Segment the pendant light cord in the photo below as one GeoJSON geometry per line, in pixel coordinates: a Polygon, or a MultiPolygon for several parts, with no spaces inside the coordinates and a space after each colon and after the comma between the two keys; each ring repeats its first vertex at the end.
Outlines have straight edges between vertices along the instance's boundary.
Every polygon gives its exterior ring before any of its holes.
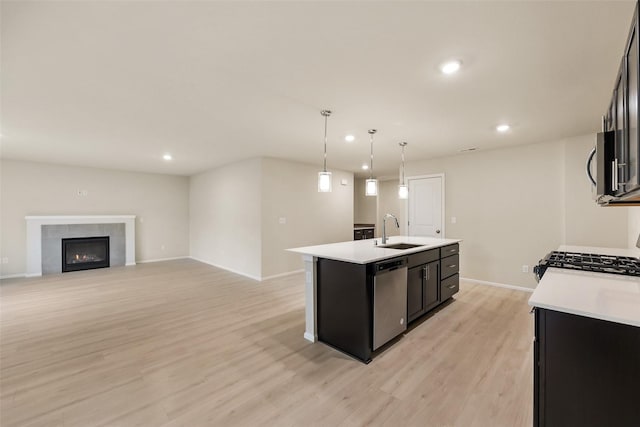
{"type": "Polygon", "coordinates": [[[322,110],[320,115],[323,115],[325,119],[324,134],[324,149],[323,168],[323,172],[327,172],[327,165],[326,167],[327,159],[327,123],[328,117],[331,113],[331,111],[329,110],[322,110]]]}
{"type": "Polygon", "coordinates": [[[325,118],[324,137],[324,154],[323,171],[326,172],[327,170],[327,165],[326,167],[327,159],[327,117],[325,114],[325,118]]]}
{"type": "Polygon", "coordinates": [[[406,143],[402,143],[404,144],[401,144],[402,148],[402,155],[401,153],[402,161],[402,180],[401,184],[404,185],[405,183],[405,147],[406,143]]]}

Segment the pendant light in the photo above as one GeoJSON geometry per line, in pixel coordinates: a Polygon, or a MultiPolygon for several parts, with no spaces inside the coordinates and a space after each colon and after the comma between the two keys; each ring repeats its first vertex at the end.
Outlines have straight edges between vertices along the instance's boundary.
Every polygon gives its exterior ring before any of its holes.
{"type": "Polygon", "coordinates": [[[331,114],[331,110],[322,110],[321,114],[324,118],[325,122],[324,129],[324,149],[323,170],[318,173],[318,192],[332,192],[332,176],[331,172],[328,172],[326,167],[327,159],[327,119],[331,114]]]}
{"type": "Polygon", "coordinates": [[[401,170],[400,183],[398,187],[398,195],[400,199],[408,199],[408,187],[405,182],[405,159],[404,155],[407,142],[400,142],[399,144],[401,147],[401,170]]]}
{"type": "Polygon", "coordinates": [[[373,135],[378,131],[375,129],[369,129],[368,132],[370,136],[370,145],[371,149],[370,156],[370,178],[366,180],[365,189],[365,196],[377,196],[378,192],[378,180],[373,178],[373,135]]]}

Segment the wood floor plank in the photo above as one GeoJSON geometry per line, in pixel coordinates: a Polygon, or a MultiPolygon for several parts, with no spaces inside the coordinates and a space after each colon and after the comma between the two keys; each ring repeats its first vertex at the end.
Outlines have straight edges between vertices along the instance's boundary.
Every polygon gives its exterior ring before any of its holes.
{"type": "Polygon", "coordinates": [[[532,422],[532,318],[528,312],[527,293],[462,282],[455,299],[419,322],[367,366],[323,344],[304,341],[304,274],[259,282],[188,259],[133,266],[45,276],[40,278],[3,280],[0,284],[0,426],[237,426],[272,425],[283,426],[316,425],[367,426],[529,426],[532,422]]]}

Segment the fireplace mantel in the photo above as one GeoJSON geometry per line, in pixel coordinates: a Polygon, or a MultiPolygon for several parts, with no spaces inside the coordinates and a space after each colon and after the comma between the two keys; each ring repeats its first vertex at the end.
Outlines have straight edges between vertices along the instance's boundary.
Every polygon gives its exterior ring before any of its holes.
{"type": "Polygon", "coordinates": [[[26,277],[42,276],[42,225],[65,225],[88,224],[104,224],[125,223],[125,249],[126,265],[135,265],[135,215],[72,215],[68,216],[25,216],[27,227],[27,248],[26,277]]]}

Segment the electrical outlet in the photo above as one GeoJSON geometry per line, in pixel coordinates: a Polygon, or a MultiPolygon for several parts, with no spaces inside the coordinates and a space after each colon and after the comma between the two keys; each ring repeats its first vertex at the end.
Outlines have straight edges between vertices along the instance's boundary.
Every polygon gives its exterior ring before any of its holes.
{"type": "Polygon", "coordinates": [[[163,243],[160,247],[160,248],[163,252],[165,250],[165,246],[163,243]]]}
{"type": "Polygon", "coordinates": [[[457,218],[454,216],[451,217],[451,222],[452,224],[456,224],[457,222],[457,218]]]}
{"type": "Polygon", "coordinates": [[[529,271],[529,265],[522,265],[522,273],[528,273],[529,271]]]}
{"type": "Polygon", "coordinates": [[[286,224],[287,220],[286,217],[280,217],[279,220],[279,224],[286,224]]]}

